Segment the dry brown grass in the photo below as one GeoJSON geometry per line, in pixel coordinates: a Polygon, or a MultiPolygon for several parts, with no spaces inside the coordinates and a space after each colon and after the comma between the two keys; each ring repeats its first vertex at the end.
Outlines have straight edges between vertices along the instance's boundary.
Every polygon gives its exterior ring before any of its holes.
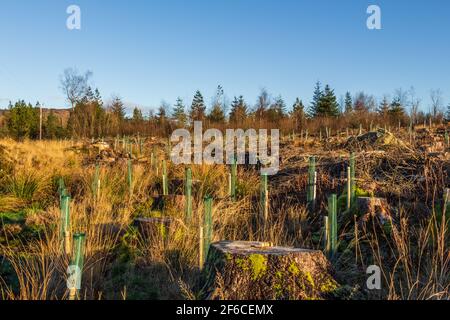
{"type": "MultiPolygon", "coordinates": [[[[347,151],[331,140],[327,146],[312,139],[310,143],[297,140],[291,145],[288,141],[282,149],[283,164],[279,175],[271,179],[270,192],[271,196],[270,221],[265,226],[258,217],[259,175],[251,170],[239,169],[239,201],[233,202],[228,199],[228,168],[224,166],[193,166],[193,179],[198,181],[194,198],[194,220],[186,224],[183,210],[168,211],[161,213],[173,218],[173,227],[168,229],[167,240],[146,241],[132,227],[135,214],[149,213],[153,196],[161,193],[161,167],[157,174],[148,163],[134,163],[132,196],[126,184],[126,161],[120,161],[112,165],[102,165],[100,173],[100,194],[95,198],[91,189],[95,169],[93,165],[83,164],[83,155],[75,152],[71,141],[17,142],[10,140],[0,140],[0,146],[6,147],[4,156],[12,165],[12,171],[0,176],[5,187],[0,190],[0,212],[14,212],[34,206],[27,216],[30,225],[43,224],[38,238],[25,239],[9,235],[0,247],[0,254],[10,262],[18,280],[17,291],[4,278],[0,283],[2,299],[67,299],[66,272],[70,257],[63,253],[59,232],[60,216],[57,189],[57,179],[62,176],[73,199],[71,210],[71,232],[86,232],[86,255],[81,297],[85,299],[201,299],[201,288],[197,285],[200,275],[198,266],[199,228],[202,221],[204,195],[214,195],[214,240],[259,240],[281,245],[322,249],[322,216],[326,211],[326,196],[338,190],[343,182],[334,169],[345,165],[347,151]],[[317,212],[312,215],[306,210],[304,192],[306,177],[307,155],[318,155],[319,184],[318,188],[320,205],[317,212]],[[16,191],[17,187],[31,184],[33,188],[29,193],[16,191]]],[[[390,233],[379,232],[377,227],[355,230],[355,225],[351,223],[341,226],[340,242],[342,254],[334,263],[341,281],[354,289],[358,285],[362,288],[366,274],[364,268],[372,262],[382,267],[385,289],[375,294],[360,288],[360,297],[390,299],[440,299],[449,298],[450,281],[448,223],[433,207],[448,178],[442,164],[431,161],[420,162],[412,157],[360,152],[358,156],[358,176],[361,187],[374,186],[374,192],[390,198],[390,202],[397,210],[390,233]],[[410,166],[415,174],[423,176],[422,180],[403,174],[406,165],[410,166]]],[[[168,164],[169,180],[183,180],[184,167],[168,164]]]]}

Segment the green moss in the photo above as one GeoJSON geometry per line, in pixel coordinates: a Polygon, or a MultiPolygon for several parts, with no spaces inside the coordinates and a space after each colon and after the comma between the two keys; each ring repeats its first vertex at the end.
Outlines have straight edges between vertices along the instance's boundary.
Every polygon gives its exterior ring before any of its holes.
{"type": "Polygon", "coordinates": [[[338,288],[338,287],[337,283],[330,279],[328,279],[322,283],[320,287],[320,291],[324,293],[327,293],[336,291],[338,288]]]}
{"type": "Polygon", "coordinates": [[[260,254],[252,254],[246,258],[239,258],[235,259],[235,264],[239,267],[244,271],[251,271],[252,279],[253,280],[255,281],[261,278],[265,273],[267,269],[267,258],[260,254]]]}
{"type": "Polygon", "coordinates": [[[300,271],[296,264],[295,263],[291,263],[288,269],[290,273],[296,276],[300,273],[300,271]]]}
{"type": "Polygon", "coordinates": [[[363,188],[357,187],[356,188],[355,192],[357,197],[372,197],[374,196],[373,192],[371,192],[361,189],[363,188]]]}
{"type": "Polygon", "coordinates": [[[265,274],[265,273],[267,269],[267,259],[263,255],[257,254],[254,254],[250,255],[249,259],[252,265],[252,276],[253,280],[257,280],[258,279],[265,274]]]}
{"type": "Polygon", "coordinates": [[[244,271],[248,271],[249,269],[246,259],[237,258],[235,261],[236,265],[244,271]]]}
{"type": "Polygon", "coordinates": [[[312,288],[316,287],[315,286],[315,283],[311,274],[312,273],[306,272],[305,273],[305,280],[309,283],[312,288]]]}

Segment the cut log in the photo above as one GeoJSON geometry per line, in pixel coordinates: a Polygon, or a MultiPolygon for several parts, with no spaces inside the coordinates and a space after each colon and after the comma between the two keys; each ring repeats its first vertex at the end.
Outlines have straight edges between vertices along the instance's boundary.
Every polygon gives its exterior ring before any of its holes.
{"type": "Polygon", "coordinates": [[[320,251],[301,249],[297,248],[273,246],[269,243],[236,241],[223,241],[211,245],[204,270],[206,294],[207,299],[236,300],[264,300],[285,299],[294,300],[317,299],[326,299],[339,287],[331,275],[331,267],[324,254],[320,251]]]}
{"type": "Polygon", "coordinates": [[[391,215],[390,211],[389,206],[386,199],[382,198],[368,197],[357,197],[357,203],[358,213],[361,218],[361,222],[365,223],[372,218],[376,218],[383,226],[386,222],[390,221],[391,215]]]}

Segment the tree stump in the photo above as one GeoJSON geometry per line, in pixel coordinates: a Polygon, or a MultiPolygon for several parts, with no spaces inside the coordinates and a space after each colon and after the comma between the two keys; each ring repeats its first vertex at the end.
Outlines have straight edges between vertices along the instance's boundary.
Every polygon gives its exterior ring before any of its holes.
{"type": "Polygon", "coordinates": [[[322,252],[318,251],[287,247],[281,247],[273,246],[269,243],[236,241],[223,241],[211,245],[204,270],[206,295],[207,299],[236,300],[264,300],[287,299],[292,300],[325,299],[331,296],[334,291],[338,289],[338,285],[331,275],[331,266],[322,252]]]}
{"type": "Polygon", "coordinates": [[[376,218],[383,225],[390,221],[391,215],[390,211],[389,206],[386,199],[382,198],[366,197],[357,197],[357,206],[358,212],[361,217],[361,222],[365,223],[371,219],[376,218]]]}

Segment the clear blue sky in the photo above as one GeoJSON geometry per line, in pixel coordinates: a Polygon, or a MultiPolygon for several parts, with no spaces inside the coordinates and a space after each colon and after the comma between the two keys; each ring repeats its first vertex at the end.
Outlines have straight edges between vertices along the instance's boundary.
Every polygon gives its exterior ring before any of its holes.
{"type": "Polygon", "coordinates": [[[6,107],[9,100],[24,99],[33,103],[38,100],[48,106],[65,107],[67,103],[59,89],[59,76],[66,67],[76,67],[79,71],[92,70],[94,83],[106,101],[114,94],[120,95],[128,104],[136,104],[146,108],[157,107],[163,99],[172,104],[179,95],[189,105],[195,90],[200,89],[209,103],[218,84],[222,85],[228,98],[241,94],[253,105],[261,88],[266,87],[273,96],[282,95],[290,107],[297,96],[309,105],[315,81],[319,80],[332,86],[338,97],[348,90],[353,93],[362,90],[379,98],[401,87],[407,89],[413,85],[423,100],[421,108],[428,110],[430,89],[439,88],[443,91],[445,104],[450,103],[450,0],[417,1],[311,0],[157,0],[113,0],[107,1],[95,0],[2,0],[0,6],[0,107],[6,107]],[[366,10],[369,4],[378,4],[382,11],[382,30],[372,32],[366,28],[366,10]],[[71,3],[81,6],[82,31],[69,31],[66,27],[66,9],[71,3]]]}

